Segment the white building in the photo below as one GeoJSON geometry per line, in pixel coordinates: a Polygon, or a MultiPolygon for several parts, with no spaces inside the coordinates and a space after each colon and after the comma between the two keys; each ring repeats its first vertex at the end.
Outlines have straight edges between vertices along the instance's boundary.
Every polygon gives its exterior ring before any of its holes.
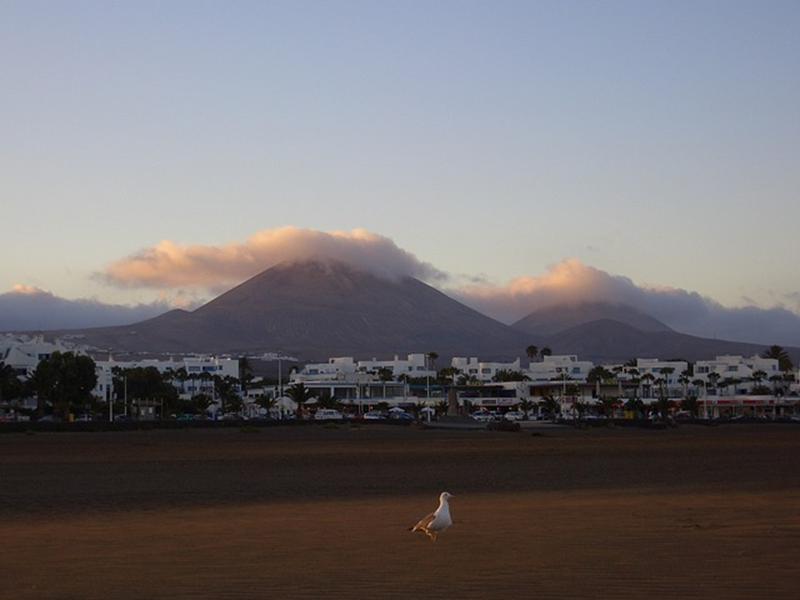
{"type": "Polygon", "coordinates": [[[577,355],[552,355],[543,357],[542,361],[530,363],[529,367],[526,373],[532,381],[550,381],[559,380],[565,377],[580,382],[586,381],[589,373],[594,366],[594,363],[590,361],[579,361],[577,355]]]}
{"type": "Polygon", "coordinates": [[[476,357],[454,357],[451,361],[451,366],[459,371],[468,378],[474,378],[482,382],[491,382],[497,373],[501,371],[520,371],[520,358],[508,363],[496,362],[482,362],[476,357]]]}
{"type": "Polygon", "coordinates": [[[688,369],[688,363],[685,361],[662,361],[658,359],[636,359],[636,368],[639,373],[639,377],[649,374],[656,379],[664,379],[667,386],[672,387],[680,385],[679,379],[682,373],[688,369]]]}
{"type": "Polygon", "coordinates": [[[291,381],[302,382],[325,381],[346,381],[353,380],[357,371],[357,364],[352,357],[335,357],[329,359],[327,363],[311,363],[307,364],[299,371],[293,372],[291,376],[291,381]]]}
{"type": "Polygon", "coordinates": [[[36,369],[40,361],[48,358],[55,352],[65,353],[70,352],[77,354],[85,354],[84,350],[59,339],[49,342],[45,341],[43,336],[23,336],[5,335],[0,337],[0,361],[9,366],[21,377],[29,377],[36,369]]]}
{"type": "Polygon", "coordinates": [[[401,375],[405,375],[407,378],[436,377],[436,371],[429,362],[425,353],[415,353],[413,354],[408,354],[406,359],[400,359],[398,355],[394,356],[393,360],[379,360],[375,359],[358,361],[358,370],[363,373],[376,373],[381,369],[388,369],[392,374],[395,380],[401,375]]]}
{"type": "Polygon", "coordinates": [[[185,380],[175,377],[172,382],[182,396],[189,398],[198,393],[213,393],[214,382],[209,378],[214,376],[239,378],[239,359],[225,358],[220,358],[209,356],[192,356],[169,360],[147,359],[131,361],[116,361],[111,357],[105,361],[95,361],[98,377],[97,384],[92,394],[99,398],[108,399],[113,389],[113,375],[115,369],[156,368],[161,374],[171,371],[176,373],[183,371],[186,375],[185,380]]]}
{"type": "Polygon", "coordinates": [[[738,381],[735,393],[745,393],[753,388],[756,384],[752,380],[753,374],[760,371],[765,374],[760,384],[766,386],[770,386],[770,378],[781,374],[777,359],[764,358],[757,356],[747,358],[736,355],[717,356],[714,360],[697,361],[694,370],[694,378],[699,379],[708,384],[710,374],[715,373],[719,376],[719,382],[732,379],[738,381]]]}

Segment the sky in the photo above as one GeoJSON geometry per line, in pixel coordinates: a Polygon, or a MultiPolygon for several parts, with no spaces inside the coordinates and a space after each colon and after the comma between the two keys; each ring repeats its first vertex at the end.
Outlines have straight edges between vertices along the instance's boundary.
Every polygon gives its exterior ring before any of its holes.
{"type": "MultiPolygon", "coordinates": [[[[19,294],[40,290],[59,298],[138,307],[144,304],[189,306],[231,282],[162,285],[113,279],[113,269],[156,248],[250,248],[252,238],[291,227],[310,232],[365,232],[387,241],[433,269],[423,274],[459,294],[476,282],[500,295],[517,281],[548,279],[564,265],[581,265],[572,277],[601,272],[645,290],[683,290],[730,310],[751,306],[800,313],[800,235],[800,2],[693,1],[689,2],[561,2],[0,2],[0,227],[0,291],[19,294]]],[[[256,252],[250,259],[268,266],[270,256],[256,252]]]]}

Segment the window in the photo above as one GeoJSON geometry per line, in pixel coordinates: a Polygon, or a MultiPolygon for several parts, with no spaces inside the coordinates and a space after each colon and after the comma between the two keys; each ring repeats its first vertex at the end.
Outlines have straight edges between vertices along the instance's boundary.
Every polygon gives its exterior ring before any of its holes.
{"type": "Polygon", "coordinates": [[[580,374],[581,370],[579,367],[575,367],[572,369],[572,373],[575,374],[580,374]]]}
{"type": "Polygon", "coordinates": [[[734,372],[738,371],[738,366],[728,366],[726,369],[727,372],[734,372]]]}
{"type": "Polygon", "coordinates": [[[491,374],[491,368],[482,368],[481,371],[482,374],[491,374]]]}

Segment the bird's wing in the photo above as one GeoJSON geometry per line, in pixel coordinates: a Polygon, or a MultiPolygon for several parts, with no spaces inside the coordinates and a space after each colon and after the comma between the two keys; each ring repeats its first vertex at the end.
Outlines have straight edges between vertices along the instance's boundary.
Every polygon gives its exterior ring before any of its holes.
{"type": "Polygon", "coordinates": [[[436,513],[432,512],[421,519],[410,531],[416,531],[422,529],[426,529],[430,523],[434,518],[436,513]]]}

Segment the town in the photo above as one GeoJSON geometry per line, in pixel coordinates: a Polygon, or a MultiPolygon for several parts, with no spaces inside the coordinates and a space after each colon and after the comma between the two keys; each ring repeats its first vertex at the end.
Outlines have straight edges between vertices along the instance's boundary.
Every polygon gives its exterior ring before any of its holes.
{"type": "Polygon", "coordinates": [[[485,362],[476,357],[453,357],[447,365],[441,365],[437,352],[414,353],[387,359],[356,360],[352,357],[331,357],[327,362],[299,365],[294,358],[273,355],[278,377],[255,376],[252,357],[198,355],[130,360],[91,358],[89,349],[70,339],[45,340],[43,336],[5,335],[0,338],[0,422],[37,421],[272,420],[361,418],[365,419],[432,420],[448,411],[448,396],[454,397],[460,413],[478,421],[501,421],[688,418],[710,420],[744,419],[775,420],[800,420],[800,375],[780,346],[773,346],[753,357],[727,355],[694,362],[635,357],[625,363],[601,364],[530,345],[525,351],[527,361],[485,362]]]}

